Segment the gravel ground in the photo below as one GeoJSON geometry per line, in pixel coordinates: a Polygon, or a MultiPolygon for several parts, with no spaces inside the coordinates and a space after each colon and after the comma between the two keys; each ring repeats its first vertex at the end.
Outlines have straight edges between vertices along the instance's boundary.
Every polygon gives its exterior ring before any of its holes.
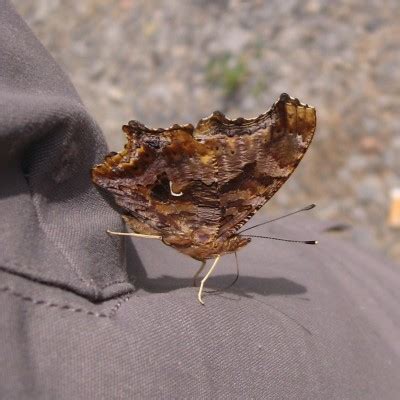
{"type": "Polygon", "coordinates": [[[120,127],[130,119],[136,119],[153,127],[165,127],[175,123],[192,123],[218,109],[231,117],[253,117],[266,110],[283,91],[317,107],[318,124],[316,137],[307,155],[289,181],[269,203],[264,212],[275,215],[314,202],[319,205],[314,214],[323,219],[338,221],[355,227],[343,234],[361,245],[380,248],[390,258],[400,261],[400,230],[389,227],[390,190],[400,187],[400,129],[398,119],[400,104],[400,5],[398,0],[296,1],[291,0],[253,1],[211,1],[87,0],[80,2],[53,0],[13,0],[15,6],[36,34],[71,77],[85,103],[102,128],[112,149],[119,151],[124,140],[120,127]]]}

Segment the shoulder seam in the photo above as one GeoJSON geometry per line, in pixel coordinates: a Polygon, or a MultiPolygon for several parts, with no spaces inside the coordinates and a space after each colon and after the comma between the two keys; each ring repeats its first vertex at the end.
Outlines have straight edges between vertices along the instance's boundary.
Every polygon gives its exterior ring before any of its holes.
{"type": "Polygon", "coordinates": [[[117,301],[110,311],[106,312],[102,311],[101,312],[97,312],[80,307],[73,306],[67,303],[63,304],[56,303],[51,301],[35,299],[32,297],[16,291],[10,287],[4,285],[0,287],[0,293],[8,294],[26,302],[29,302],[35,305],[48,307],[71,312],[80,313],[100,318],[107,318],[112,319],[116,314],[121,307],[123,303],[130,299],[131,294],[124,296],[117,301]]]}

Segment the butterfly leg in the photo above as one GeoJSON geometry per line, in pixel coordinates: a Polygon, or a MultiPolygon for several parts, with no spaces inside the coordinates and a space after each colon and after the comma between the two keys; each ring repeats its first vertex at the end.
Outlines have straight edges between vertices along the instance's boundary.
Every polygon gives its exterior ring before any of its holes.
{"type": "Polygon", "coordinates": [[[210,269],[204,277],[201,282],[198,294],[198,299],[200,303],[204,305],[204,303],[202,299],[202,294],[204,285],[207,280],[212,273],[221,256],[219,254],[215,259],[210,269]]]}
{"type": "Polygon", "coordinates": [[[157,239],[162,239],[162,237],[161,236],[153,235],[149,235],[136,233],[130,232],[116,232],[108,230],[107,229],[107,233],[111,235],[126,236],[130,236],[146,238],[157,239]]]}
{"type": "Polygon", "coordinates": [[[196,273],[195,274],[193,278],[193,286],[196,287],[196,281],[198,277],[203,270],[206,264],[206,261],[202,261],[202,263],[200,267],[196,273]]]}

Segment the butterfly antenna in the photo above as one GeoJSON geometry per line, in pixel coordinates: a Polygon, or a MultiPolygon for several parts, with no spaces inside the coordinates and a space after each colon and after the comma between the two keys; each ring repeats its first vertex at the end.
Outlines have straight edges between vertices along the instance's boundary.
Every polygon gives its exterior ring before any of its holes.
{"type": "Polygon", "coordinates": [[[296,243],[309,244],[314,245],[318,244],[318,241],[314,240],[300,241],[302,240],[295,240],[280,238],[267,236],[253,235],[240,235],[244,237],[257,238],[261,238],[275,240],[287,242],[296,243]]]}
{"type": "Polygon", "coordinates": [[[287,217],[301,212],[310,210],[316,207],[316,205],[315,204],[311,204],[307,206],[295,211],[279,217],[269,220],[264,222],[247,228],[243,230],[238,232],[238,234],[240,234],[244,232],[255,228],[272,222],[282,219],[287,217]]]}

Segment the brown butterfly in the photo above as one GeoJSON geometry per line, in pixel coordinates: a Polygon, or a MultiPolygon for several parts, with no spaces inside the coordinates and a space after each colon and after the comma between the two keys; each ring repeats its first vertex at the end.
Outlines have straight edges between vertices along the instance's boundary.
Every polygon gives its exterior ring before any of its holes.
{"type": "Polygon", "coordinates": [[[315,108],[304,104],[286,94],[282,94],[277,102],[265,113],[254,119],[241,118],[230,120],[217,111],[207,118],[200,120],[197,125],[175,125],[166,129],[151,129],[136,121],[131,121],[122,128],[128,140],[123,151],[106,155],[105,162],[92,168],[92,179],[95,184],[111,193],[117,203],[125,212],[123,218],[133,232],[125,235],[142,236],[161,239],[164,243],[193,258],[202,261],[202,265],[196,276],[201,272],[207,259],[216,259],[201,283],[198,298],[201,303],[204,283],[214,268],[221,255],[235,252],[250,242],[251,238],[237,231],[273,196],[294,171],[309,146],[315,132],[316,122],[315,108]]]}

